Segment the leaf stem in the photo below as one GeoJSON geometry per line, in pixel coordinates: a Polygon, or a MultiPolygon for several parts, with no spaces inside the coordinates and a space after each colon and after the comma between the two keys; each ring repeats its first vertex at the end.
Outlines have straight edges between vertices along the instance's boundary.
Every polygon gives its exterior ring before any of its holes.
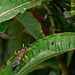
{"type": "Polygon", "coordinates": [[[11,36],[4,33],[3,35],[2,33],[2,38],[5,39],[14,39],[23,34],[24,30],[24,28],[19,32],[21,33],[19,33],[15,36],[11,36]]]}
{"type": "Polygon", "coordinates": [[[62,55],[60,55],[56,57],[58,61],[60,69],[61,69],[62,73],[62,75],[68,75],[68,72],[67,67],[65,63],[63,57],[62,59],[62,55]]]}
{"type": "Polygon", "coordinates": [[[15,17],[22,25],[25,29],[26,28],[35,39],[38,39],[31,31],[28,27],[21,22],[17,17],[15,17]]]}
{"type": "Polygon", "coordinates": [[[69,66],[71,62],[71,61],[74,51],[71,51],[67,53],[67,67],[69,67],[69,66]]]}
{"type": "Polygon", "coordinates": [[[41,26],[45,36],[51,35],[50,34],[45,24],[37,10],[36,7],[35,7],[33,11],[33,14],[36,19],[41,23],[41,26]]]}
{"type": "MultiPolygon", "coordinates": [[[[55,28],[55,26],[52,16],[49,16],[49,20],[51,24],[50,29],[54,28],[55,28]]],[[[47,5],[45,3],[44,6],[46,9],[49,15],[51,15],[52,14],[47,5]]],[[[53,29],[53,31],[51,32],[55,33],[55,29],[53,29]]]]}

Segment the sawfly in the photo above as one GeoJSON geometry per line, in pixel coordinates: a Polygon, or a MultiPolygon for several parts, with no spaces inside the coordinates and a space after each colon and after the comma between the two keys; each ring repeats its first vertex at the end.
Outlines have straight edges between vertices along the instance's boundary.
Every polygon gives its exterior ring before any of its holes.
{"type": "MultiPolygon", "coordinates": [[[[14,61],[13,62],[13,66],[12,70],[14,71],[15,69],[18,65],[23,57],[23,56],[27,50],[31,50],[29,49],[31,48],[27,49],[29,46],[29,45],[24,46],[24,43],[23,46],[21,50],[20,49],[20,53],[18,53],[18,54],[14,61]]],[[[27,59],[29,58],[25,55],[25,56],[27,59]]]]}

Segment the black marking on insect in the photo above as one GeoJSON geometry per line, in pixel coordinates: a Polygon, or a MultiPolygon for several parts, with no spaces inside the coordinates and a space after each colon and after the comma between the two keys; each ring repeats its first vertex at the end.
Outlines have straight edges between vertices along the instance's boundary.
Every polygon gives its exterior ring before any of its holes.
{"type": "Polygon", "coordinates": [[[27,47],[28,49],[29,45],[24,46],[24,45],[23,43],[23,48],[21,49],[19,54],[17,56],[13,62],[13,66],[12,70],[14,71],[16,67],[17,67],[23,57],[23,56],[27,50],[27,47]]]}

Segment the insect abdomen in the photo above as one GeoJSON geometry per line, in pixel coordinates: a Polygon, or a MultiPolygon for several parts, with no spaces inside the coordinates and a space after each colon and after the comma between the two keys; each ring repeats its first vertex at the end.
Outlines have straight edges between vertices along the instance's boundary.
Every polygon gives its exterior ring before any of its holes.
{"type": "Polygon", "coordinates": [[[14,70],[20,62],[21,59],[25,53],[25,51],[23,51],[23,47],[20,52],[16,58],[15,59],[13,63],[13,69],[11,70],[15,71],[14,70]]]}
{"type": "Polygon", "coordinates": [[[21,58],[18,56],[17,56],[13,63],[13,69],[11,70],[14,70],[20,62],[21,58]]]}

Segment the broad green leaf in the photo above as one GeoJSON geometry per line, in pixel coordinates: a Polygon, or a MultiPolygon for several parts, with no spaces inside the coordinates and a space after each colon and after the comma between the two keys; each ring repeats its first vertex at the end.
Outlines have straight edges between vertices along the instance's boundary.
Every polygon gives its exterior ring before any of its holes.
{"type": "Polygon", "coordinates": [[[15,0],[10,0],[12,1],[8,0],[3,0],[1,1],[0,2],[0,22],[2,22],[6,20],[10,19],[14,17],[20,12],[22,13],[28,9],[36,6],[41,4],[42,1],[40,0],[32,0],[34,1],[30,0],[17,0],[19,1],[15,0]]]}
{"type": "Polygon", "coordinates": [[[44,36],[42,35],[43,33],[41,26],[41,24],[33,17],[31,13],[27,12],[23,13],[25,14],[18,14],[16,17],[16,18],[25,28],[25,32],[30,34],[31,35],[36,39],[41,38],[44,36]]]}
{"type": "MultiPolygon", "coordinates": [[[[56,71],[59,70],[58,62],[57,61],[56,58],[52,58],[52,59],[47,60],[47,61],[43,62],[33,67],[34,67],[27,71],[27,72],[25,72],[25,75],[27,74],[28,75],[28,74],[31,75],[32,73],[29,72],[32,72],[38,70],[38,69],[40,70],[40,69],[45,69],[46,68],[49,67],[49,69],[57,70],[56,71]],[[30,74],[29,73],[30,73],[30,74]]],[[[46,75],[45,73],[44,75],[46,75]]],[[[58,73],[57,74],[58,75],[58,73]]],[[[39,75],[39,74],[38,74],[39,75]]]]}
{"type": "Polygon", "coordinates": [[[25,64],[24,67],[22,65],[21,69],[22,68],[19,72],[20,66],[21,66],[23,61],[20,62],[20,63],[15,70],[16,71],[12,71],[13,64],[12,64],[14,59],[16,58],[14,57],[13,57],[9,59],[7,64],[8,64],[6,68],[2,71],[1,70],[0,74],[4,74],[8,75],[8,74],[12,75],[13,74],[18,75],[22,74],[20,75],[25,75],[27,71],[28,71],[35,66],[40,63],[48,59],[56,56],[63,53],[70,51],[75,49],[75,33],[62,33],[58,34],[54,34],[43,38],[37,41],[30,45],[31,50],[26,52],[25,55],[29,56],[28,57],[28,59],[24,62],[26,62],[26,66],[25,64]]]}

